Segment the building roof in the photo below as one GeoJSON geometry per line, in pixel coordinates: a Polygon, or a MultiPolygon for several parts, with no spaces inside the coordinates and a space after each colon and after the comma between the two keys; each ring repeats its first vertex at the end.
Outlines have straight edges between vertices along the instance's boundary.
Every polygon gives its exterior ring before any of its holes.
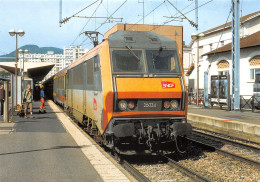
{"type": "MultiPolygon", "coordinates": [[[[260,31],[257,32],[244,38],[240,39],[240,49],[251,47],[260,46],[260,31]]],[[[209,55],[216,53],[226,52],[231,51],[232,47],[232,43],[228,43],[230,44],[224,45],[224,46],[209,52],[202,55],[202,56],[209,55]]]]}
{"type": "MultiPolygon", "coordinates": [[[[213,28],[205,31],[203,32],[202,33],[206,35],[206,36],[212,34],[216,33],[220,31],[225,27],[226,31],[227,29],[231,29],[232,25],[232,21],[228,22],[227,24],[223,24],[219,26],[213,28]]],[[[245,23],[245,22],[255,18],[259,16],[260,16],[260,11],[259,11],[252,13],[244,16],[240,18],[240,20],[241,24],[245,23]]]]}
{"type": "MultiPolygon", "coordinates": [[[[24,65],[24,71],[26,75],[27,76],[31,78],[36,81],[41,81],[49,72],[54,66],[55,65],[51,63],[37,62],[25,62],[24,65]]],[[[15,62],[1,62],[0,65],[0,67],[4,69],[13,74],[15,73],[15,62]]],[[[22,65],[18,64],[17,66],[18,70],[22,69],[22,65]]]]}

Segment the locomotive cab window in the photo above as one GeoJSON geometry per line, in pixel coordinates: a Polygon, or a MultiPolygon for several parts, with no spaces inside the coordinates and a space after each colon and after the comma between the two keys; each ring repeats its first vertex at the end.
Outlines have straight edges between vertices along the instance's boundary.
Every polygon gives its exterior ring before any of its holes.
{"type": "Polygon", "coordinates": [[[141,50],[133,50],[129,48],[128,50],[114,50],[112,53],[113,67],[113,71],[116,72],[138,72],[145,72],[143,55],[141,50]]]}
{"type": "Polygon", "coordinates": [[[177,53],[175,50],[166,50],[161,49],[157,50],[147,50],[146,53],[148,68],[149,72],[152,73],[181,73],[177,53]]]}

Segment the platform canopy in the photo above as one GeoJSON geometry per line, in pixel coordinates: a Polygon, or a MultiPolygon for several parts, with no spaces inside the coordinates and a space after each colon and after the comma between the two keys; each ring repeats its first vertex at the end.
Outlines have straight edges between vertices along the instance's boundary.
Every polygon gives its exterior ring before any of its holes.
{"type": "MultiPolygon", "coordinates": [[[[31,78],[35,81],[41,81],[49,72],[54,66],[56,64],[51,63],[41,62],[25,62],[24,65],[24,76],[31,78]]],[[[0,67],[13,74],[15,74],[15,62],[0,62],[0,67]]],[[[18,73],[23,70],[23,65],[18,63],[17,67],[18,69],[18,73]]]]}

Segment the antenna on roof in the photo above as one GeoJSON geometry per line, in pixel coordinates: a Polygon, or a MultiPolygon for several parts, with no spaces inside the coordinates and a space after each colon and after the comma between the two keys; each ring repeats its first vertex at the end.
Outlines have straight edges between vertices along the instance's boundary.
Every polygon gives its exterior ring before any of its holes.
{"type": "Polygon", "coordinates": [[[61,28],[62,22],[61,24],[62,18],[62,0],[60,0],[60,4],[59,7],[60,5],[59,9],[60,7],[59,12],[59,19],[60,17],[59,25],[61,28]]]}
{"type": "Polygon", "coordinates": [[[198,0],[195,0],[195,23],[197,26],[196,27],[197,32],[198,30],[198,0]]]}

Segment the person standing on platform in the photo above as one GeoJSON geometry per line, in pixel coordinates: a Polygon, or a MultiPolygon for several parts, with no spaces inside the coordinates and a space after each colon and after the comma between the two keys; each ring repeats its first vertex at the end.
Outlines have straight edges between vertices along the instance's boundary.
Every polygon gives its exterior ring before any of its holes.
{"type": "Polygon", "coordinates": [[[4,106],[5,94],[4,86],[2,83],[0,86],[0,101],[1,109],[0,114],[3,115],[4,106]]]}
{"type": "Polygon", "coordinates": [[[32,120],[33,116],[33,106],[32,102],[33,100],[33,96],[31,88],[31,85],[29,84],[28,83],[27,88],[24,92],[23,95],[23,102],[25,105],[25,109],[24,114],[25,114],[24,118],[28,118],[27,115],[27,110],[29,106],[30,108],[30,117],[32,120]]]}
{"type": "Polygon", "coordinates": [[[40,99],[41,103],[39,113],[43,112],[46,113],[45,106],[45,99],[44,86],[42,85],[40,85],[40,90],[41,88],[40,95],[40,99]]]}

